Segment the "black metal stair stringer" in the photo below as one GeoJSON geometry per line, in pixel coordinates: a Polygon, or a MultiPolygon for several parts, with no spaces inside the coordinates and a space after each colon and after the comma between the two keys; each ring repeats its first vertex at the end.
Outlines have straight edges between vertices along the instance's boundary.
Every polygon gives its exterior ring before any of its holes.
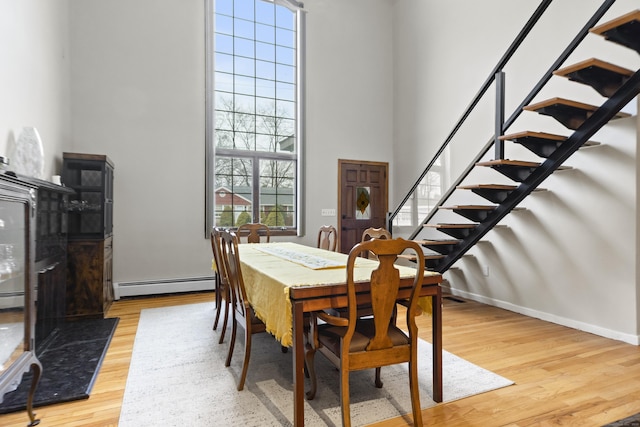
{"type": "Polygon", "coordinates": [[[636,96],[640,93],[640,70],[637,70],[616,92],[576,129],[572,135],[534,171],[512,192],[508,195],[504,202],[497,206],[488,217],[474,228],[467,238],[462,241],[447,255],[439,262],[436,271],[442,273],[447,270],[461,257],[535,189],[600,129],[605,125],[626,105],[636,96]]]}

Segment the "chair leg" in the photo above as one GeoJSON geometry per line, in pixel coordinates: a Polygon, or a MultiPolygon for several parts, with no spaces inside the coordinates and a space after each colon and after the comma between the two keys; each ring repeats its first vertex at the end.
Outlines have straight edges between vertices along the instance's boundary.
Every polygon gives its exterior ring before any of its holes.
{"type": "Polygon", "coordinates": [[[412,363],[410,360],[409,365],[409,382],[411,398],[412,410],[413,414],[414,426],[423,426],[420,400],[419,395],[418,380],[417,363],[412,363]]]}
{"type": "Polygon", "coordinates": [[[224,297],[224,315],[223,320],[222,329],[219,340],[219,344],[221,344],[224,340],[228,321],[230,304],[228,298],[224,297]]]}
{"type": "Polygon", "coordinates": [[[341,381],[340,390],[341,406],[343,427],[351,427],[350,410],[349,387],[349,371],[341,367],[340,372],[341,381]]]}
{"type": "Polygon", "coordinates": [[[216,330],[217,328],[221,310],[221,299],[222,299],[220,286],[219,283],[219,278],[217,274],[216,273],[215,280],[215,303],[216,313],[213,325],[213,330],[216,330]]]}
{"type": "Polygon", "coordinates": [[[230,364],[233,352],[236,339],[237,326],[237,322],[235,318],[235,310],[232,317],[232,334],[229,346],[229,349],[226,361],[225,362],[225,366],[229,368],[230,364]]]}
{"type": "Polygon", "coordinates": [[[215,331],[217,328],[221,311],[220,303],[221,302],[217,301],[217,295],[216,297],[216,312],[212,329],[215,331]]]}
{"type": "Polygon", "coordinates": [[[383,384],[381,380],[381,367],[377,367],[375,370],[375,386],[378,388],[382,388],[383,386],[383,384]]]}
{"type": "Polygon", "coordinates": [[[242,391],[243,389],[247,373],[251,352],[251,335],[252,335],[250,326],[248,324],[245,330],[245,349],[243,365],[241,376],[237,388],[238,391],[242,391]]]}
{"type": "Polygon", "coordinates": [[[310,382],[310,389],[306,393],[306,398],[309,400],[313,400],[316,394],[317,388],[317,380],[315,370],[314,358],[316,350],[307,343],[307,350],[305,353],[305,367],[307,371],[310,382]]]}

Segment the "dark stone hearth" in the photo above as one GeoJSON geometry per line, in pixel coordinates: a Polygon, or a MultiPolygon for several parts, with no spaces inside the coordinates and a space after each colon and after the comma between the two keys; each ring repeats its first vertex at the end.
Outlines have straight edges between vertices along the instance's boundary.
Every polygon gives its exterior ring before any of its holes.
{"type": "Polygon", "coordinates": [[[640,414],[636,414],[627,418],[608,424],[602,427],[640,427],[640,414]]]}
{"type": "MultiPolygon", "coordinates": [[[[118,322],[119,318],[108,318],[106,319],[95,319],[67,322],[53,332],[51,338],[46,340],[42,348],[36,349],[38,357],[43,367],[43,372],[35,393],[34,402],[35,407],[88,398],[118,322]]],[[[26,406],[28,391],[31,381],[31,373],[23,377],[21,384],[16,391],[5,394],[4,400],[0,405],[0,414],[24,410],[26,406]]]]}

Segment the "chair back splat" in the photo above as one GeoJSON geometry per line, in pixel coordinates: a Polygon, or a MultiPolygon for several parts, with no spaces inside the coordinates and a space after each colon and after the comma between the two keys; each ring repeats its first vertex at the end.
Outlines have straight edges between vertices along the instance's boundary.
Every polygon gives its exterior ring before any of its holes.
{"type": "Polygon", "coordinates": [[[318,248],[325,249],[331,251],[337,251],[337,232],[336,228],[330,225],[324,225],[319,228],[317,246],[318,248]]]}
{"type": "Polygon", "coordinates": [[[390,232],[384,228],[368,228],[364,230],[361,241],[363,242],[370,240],[374,238],[383,239],[391,239],[392,237],[390,232]]]}
{"type": "Polygon", "coordinates": [[[265,238],[265,242],[270,242],[270,231],[268,227],[264,224],[260,223],[248,223],[242,225],[238,227],[236,233],[239,238],[246,238],[246,243],[261,243],[263,237],[265,238]]]}
{"type": "MultiPolygon", "coordinates": [[[[392,236],[390,232],[384,228],[368,228],[364,230],[361,241],[363,242],[368,241],[372,239],[386,239],[384,240],[392,239],[392,236]]],[[[372,259],[376,259],[374,255],[365,250],[361,255],[361,256],[372,259]]]]}

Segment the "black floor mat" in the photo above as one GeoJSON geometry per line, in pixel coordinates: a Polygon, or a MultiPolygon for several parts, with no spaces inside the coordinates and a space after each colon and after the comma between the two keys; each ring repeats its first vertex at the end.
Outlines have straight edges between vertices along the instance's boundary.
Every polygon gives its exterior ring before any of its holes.
{"type": "MultiPolygon", "coordinates": [[[[88,398],[118,322],[119,318],[108,318],[106,319],[92,319],[67,322],[53,332],[51,337],[47,339],[43,348],[37,348],[36,352],[43,367],[42,375],[38,384],[34,398],[34,407],[88,398]]],[[[28,391],[31,384],[32,373],[27,373],[23,378],[22,382],[15,391],[5,394],[3,401],[0,405],[0,414],[24,410],[26,406],[28,391]]]]}

